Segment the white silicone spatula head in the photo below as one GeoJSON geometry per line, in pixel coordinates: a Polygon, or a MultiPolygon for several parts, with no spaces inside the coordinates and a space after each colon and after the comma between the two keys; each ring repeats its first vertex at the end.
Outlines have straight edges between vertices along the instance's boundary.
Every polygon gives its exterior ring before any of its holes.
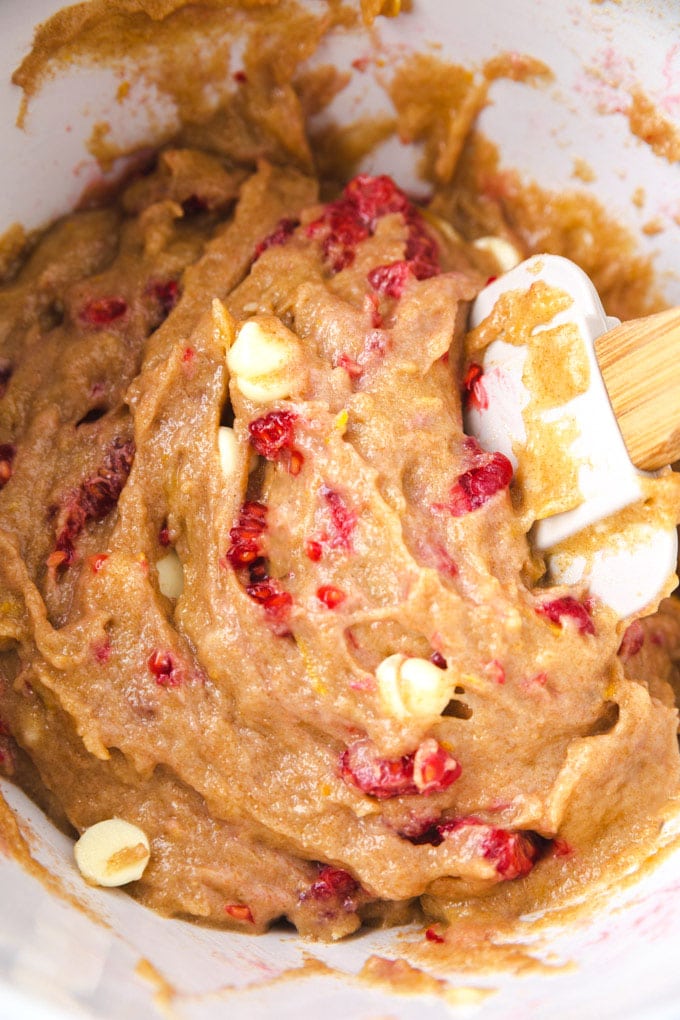
{"type": "Polygon", "coordinates": [[[487,450],[499,450],[511,459],[533,543],[545,556],[550,579],[555,583],[582,583],[623,617],[643,611],[671,589],[677,556],[677,533],[673,522],[650,509],[649,484],[654,475],[638,470],[631,461],[609,399],[595,353],[595,340],[619,324],[607,317],[590,279],[573,263],[561,257],[544,255],[531,257],[489,284],[478,296],[471,311],[471,356],[480,366],[466,412],[466,427],[487,450]]]}

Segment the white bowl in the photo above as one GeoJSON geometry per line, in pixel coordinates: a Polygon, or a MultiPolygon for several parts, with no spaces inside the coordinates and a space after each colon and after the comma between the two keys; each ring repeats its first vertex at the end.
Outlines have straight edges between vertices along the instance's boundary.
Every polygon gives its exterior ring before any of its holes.
{"type": "MultiPolygon", "coordinates": [[[[2,784],[37,857],[91,914],[51,891],[7,856],[0,859],[0,1017],[56,1019],[77,1016],[140,1020],[161,1014],[169,1002],[175,1017],[200,1020],[228,1015],[239,1020],[261,1017],[397,1018],[425,1020],[447,1016],[596,1018],[677,1017],[680,998],[680,912],[673,903],[680,884],[680,852],[669,853],[659,866],[625,889],[613,890],[593,913],[556,928],[527,951],[549,965],[522,973],[448,974],[449,985],[490,989],[493,994],[456,1006],[435,995],[400,996],[372,988],[355,977],[368,955],[400,956],[396,933],[369,933],[332,946],[304,943],[290,933],[250,938],[160,919],[119,892],[85,889],[72,863],[72,847],[16,789],[2,784]],[[274,980],[297,966],[306,972],[274,980]],[[320,961],[332,969],[314,968],[309,959],[320,961]]],[[[438,54],[473,67],[494,53],[516,49],[544,59],[555,73],[555,83],[536,90],[507,81],[494,84],[491,105],[483,114],[483,129],[500,144],[505,163],[552,187],[580,187],[599,197],[639,237],[641,250],[650,253],[667,299],[680,303],[680,192],[677,167],[656,156],[630,129],[622,110],[631,85],[638,81],[669,118],[680,119],[680,43],[677,0],[623,4],[574,0],[569,6],[545,0],[414,0],[414,13],[378,24],[388,58],[440,42],[438,54]],[[585,159],[596,174],[591,184],[573,180],[574,159],[585,159]],[[642,209],[631,198],[640,187],[647,197],[642,209]],[[642,228],[654,220],[664,229],[651,235],[642,228]]],[[[73,73],[49,85],[31,107],[24,132],[14,126],[20,98],[8,77],[30,45],[32,26],[62,5],[51,0],[5,0],[0,7],[0,232],[16,220],[31,228],[66,210],[100,171],[83,146],[97,120],[109,119],[115,135],[151,142],[159,123],[139,101],[134,117],[124,116],[114,99],[118,81],[104,70],[73,73]]],[[[385,103],[369,72],[355,75],[352,88],[331,108],[334,116],[347,119],[385,103]]],[[[412,153],[397,144],[382,147],[366,168],[393,173],[403,184],[413,180],[412,153]]],[[[345,66],[367,51],[367,43],[351,37],[334,39],[323,56],[345,66]]]]}

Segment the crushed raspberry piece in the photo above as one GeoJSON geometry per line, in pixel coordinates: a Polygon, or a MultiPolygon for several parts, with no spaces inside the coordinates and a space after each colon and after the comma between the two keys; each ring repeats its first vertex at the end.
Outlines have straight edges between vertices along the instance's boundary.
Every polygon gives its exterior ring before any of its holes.
{"type": "Polygon", "coordinates": [[[352,264],[357,245],[374,233],[378,220],[389,213],[401,213],[405,216],[418,214],[404,193],[399,189],[391,178],[385,175],[373,177],[362,173],[350,181],[338,199],[326,205],[320,217],[307,226],[307,236],[321,238],[324,257],[333,272],[338,272],[352,264]]]}
{"type": "Polygon", "coordinates": [[[318,876],[303,896],[305,898],[324,901],[333,899],[338,900],[348,909],[355,909],[354,896],[360,890],[360,886],[356,879],[347,871],[331,866],[322,866],[318,876]]]}
{"type": "Polygon", "coordinates": [[[643,646],[645,638],[645,632],[640,620],[634,620],[628,627],[625,632],[620,646],[617,653],[623,661],[627,661],[639,652],[643,646]]]}
{"type": "Polygon", "coordinates": [[[108,639],[93,645],[92,650],[96,661],[104,665],[110,658],[112,650],[110,642],[108,639]]]}
{"type": "Polygon", "coordinates": [[[158,302],[163,320],[167,317],[177,304],[179,297],[179,283],[175,280],[169,280],[165,281],[156,281],[149,284],[146,291],[158,302]]]}
{"type": "Polygon", "coordinates": [[[254,918],[250,908],[247,904],[225,904],[224,909],[225,912],[236,920],[248,923],[254,923],[254,918]]]}
{"type": "Polygon", "coordinates": [[[571,857],[574,853],[574,848],[562,837],[557,836],[552,841],[552,852],[555,857],[571,857]]]}
{"type": "Polygon", "coordinates": [[[485,836],[482,846],[484,858],[493,862],[498,873],[504,880],[511,880],[528,874],[532,869],[539,853],[539,848],[535,836],[531,833],[521,833],[490,827],[489,833],[485,836]]]}
{"type": "Polygon", "coordinates": [[[362,174],[349,181],[343,192],[345,200],[352,203],[360,220],[374,230],[379,219],[390,213],[407,213],[412,205],[405,194],[388,175],[373,176],[362,174]]]}
{"type": "Polygon", "coordinates": [[[275,410],[262,417],[253,420],[248,426],[251,444],[259,455],[273,461],[279,461],[285,464],[289,473],[295,477],[300,473],[304,460],[303,454],[294,447],[295,425],[298,416],[287,410],[275,410]]]}
{"type": "Polygon", "coordinates": [[[310,560],[317,563],[322,558],[323,548],[320,542],[312,539],[308,539],[305,544],[305,553],[310,560]]]}
{"type": "Polygon", "coordinates": [[[460,475],[451,490],[447,508],[453,516],[462,516],[478,509],[485,504],[497,493],[508,487],[513,475],[512,463],[502,453],[484,454],[482,450],[477,457],[478,463],[460,475]]]}
{"type": "Polygon", "coordinates": [[[329,543],[332,548],[340,548],[348,551],[352,551],[352,535],[358,520],[356,511],[350,510],[341,494],[335,490],[323,486],[321,492],[326,505],[329,510],[334,532],[329,543]]]}
{"type": "Polygon", "coordinates": [[[166,521],[164,522],[159,532],[158,538],[159,544],[163,547],[169,547],[171,544],[171,537],[169,528],[166,521]]]}
{"type": "Polygon", "coordinates": [[[480,410],[488,409],[488,396],[484,382],[483,370],[481,365],[473,362],[469,367],[463,379],[463,388],[467,398],[468,405],[480,410]]]}
{"type": "Polygon", "coordinates": [[[418,792],[425,795],[442,791],[448,788],[461,774],[462,768],[455,758],[432,738],[428,738],[419,747],[415,754],[413,761],[413,778],[418,792]]]}
{"type": "Polygon", "coordinates": [[[16,448],[14,444],[8,443],[0,444],[0,490],[4,487],[11,478],[13,470],[13,465],[16,454],[16,448]]]}
{"type": "Polygon", "coordinates": [[[386,799],[398,796],[421,794],[427,795],[446,790],[462,772],[460,766],[450,754],[430,737],[416,751],[397,759],[386,759],[378,756],[371,742],[367,740],[356,741],[342,753],[340,761],[340,775],[348,785],[354,785],[365,793],[380,799],[386,799]]]}
{"type": "Polygon", "coordinates": [[[496,659],[494,659],[484,665],[484,673],[497,684],[502,685],[505,683],[506,677],[505,670],[502,664],[496,659]]]}
{"type": "Polygon", "coordinates": [[[242,70],[236,70],[232,76],[234,81],[240,84],[245,84],[248,80],[246,72],[242,70]]]}
{"type": "Polygon", "coordinates": [[[492,862],[499,876],[505,880],[511,880],[526,875],[531,871],[547,842],[531,831],[512,831],[492,826],[473,816],[466,816],[461,818],[444,820],[430,825],[418,834],[401,834],[416,845],[428,844],[437,847],[444,841],[447,835],[465,829],[473,828],[477,834],[475,842],[480,854],[483,858],[492,862]]]}
{"type": "Polygon", "coordinates": [[[194,360],[196,356],[196,350],[192,347],[186,347],[183,351],[181,357],[182,362],[186,364],[190,364],[194,360]]]}
{"type": "Polygon", "coordinates": [[[346,594],[340,589],[332,585],[322,585],[317,589],[316,596],[327,608],[334,609],[346,599],[346,594]]]}
{"type": "Polygon", "coordinates": [[[441,944],[445,943],[444,937],[437,932],[433,927],[428,927],[425,931],[425,936],[426,940],[434,943],[441,944]]]}
{"type": "Polygon", "coordinates": [[[48,566],[54,569],[61,566],[69,566],[75,558],[75,541],[88,523],[103,520],[115,507],[131,470],[135,449],[133,441],[117,438],[105,455],[104,463],[95,475],[84,480],[76,491],[69,496],[66,506],[65,518],[57,535],[54,552],[48,557],[48,566]]]}
{"type": "Polygon", "coordinates": [[[88,557],[88,562],[93,573],[97,573],[101,570],[109,556],[105,553],[100,553],[88,557]]]}
{"type": "Polygon", "coordinates": [[[231,544],[225,557],[235,570],[247,569],[248,582],[245,589],[250,598],[263,607],[267,616],[274,622],[281,622],[287,618],[293,603],[290,593],[283,591],[277,581],[268,576],[266,561],[264,555],[263,539],[267,526],[267,505],[250,500],[242,506],[237,523],[230,531],[231,544]]]}
{"type": "Polygon", "coordinates": [[[293,601],[292,597],[289,593],[282,590],[274,579],[268,577],[253,584],[246,586],[246,593],[255,601],[262,605],[267,615],[272,619],[280,621],[286,618],[290,611],[293,601]]]}
{"type": "Polygon", "coordinates": [[[10,379],[13,373],[13,367],[7,358],[0,358],[0,399],[4,396],[10,379]]]}
{"type": "Polygon", "coordinates": [[[337,360],[337,367],[343,368],[352,379],[359,378],[362,374],[363,370],[357,361],[345,353],[342,353],[337,360]]]}
{"type": "Polygon", "coordinates": [[[552,622],[562,627],[564,619],[570,619],[574,621],[579,633],[595,635],[594,625],[588,609],[584,604],[579,602],[571,596],[564,596],[547,602],[540,603],[534,608],[538,615],[543,616],[552,622]]]}
{"type": "Polygon", "coordinates": [[[429,236],[419,212],[410,202],[403,214],[409,229],[406,243],[405,258],[386,265],[376,267],[368,273],[368,281],[375,290],[390,297],[400,298],[410,277],[420,280],[427,279],[439,274],[438,248],[434,239],[429,236]]]}
{"type": "Polygon", "coordinates": [[[181,686],[182,681],[182,676],[181,671],[175,662],[174,658],[170,652],[158,650],[154,650],[151,654],[148,660],[148,668],[154,676],[157,684],[162,687],[168,688],[181,686]]]}
{"type": "Polygon", "coordinates": [[[430,656],[430,661],[438,668],[443,670],[447,670],[447,663],[445,658],[439,651],[434,651],[430,656]]]}
{"type": "Polygon", "coordinates": [[[284,410],[275,410],[250,422],[248,428],[251,443],[257,453],[269,460],[278,460],[284,452],[293,449],[297,416],[292,412],[284,410]]]}
{"type": "Polygon", "coordinates": [[[413,780],[413,753],[397,759],[387,759],[378,757],[370,740],[358,740],[343,752],[340,759],[340,775],[347,784],[356,786],[363,792],[379,799],[387,799],[398,796],[418,794],[418,790],[413,780]]]}
{"type": "Polygon", "coordinates": [[[458,569],[457,565],[444,545],[440,543],[436,543],[431,546],[425,546],[423,553],[429,562],[430,562],[443,574],[452,579],[458,576],[458,569]]]}
{"type": "Polygon", "coordinates": [[[127,301],[123,297],[111,296],[107,297],[93,298],[80,309],[78,317],[85,325],[95,328],[100,328],[108,325],[120,319],[126,315],[128,308],[127,301]]]}
{"type": "Polygon", "coordinates": [[[368,280],[371,286],[378,292],[388,296],[396,298],[400,297],[411,275],[411,264],[405,260],[401,260],[384,265],[377,266],[368,272],[368,280]]]}
{"type": "Polygon", "coordinates": [[[237,523],[230,531],[231,544],[227,552],[226,557],[234,569],[247,567],[262,555],[262,545],[261,540],[266,528],[267,506],[254,501],[245,502],[240,510],[237,523]]]}
{"type": "Polygon", "coordinates": [[[294,232],[299,225],[299,220],[288,217],[283,217],[279,222],[273,231],[257,244],[253,257],[253,261],[257,261],[264,252],[271,247],[284,245],[294,232]]]}

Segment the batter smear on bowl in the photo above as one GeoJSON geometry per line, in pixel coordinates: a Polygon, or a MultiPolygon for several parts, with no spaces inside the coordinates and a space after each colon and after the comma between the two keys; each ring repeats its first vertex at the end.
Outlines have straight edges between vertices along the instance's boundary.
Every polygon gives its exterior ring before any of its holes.
{"type": "Polygon", "coordinates": [[[462,402],[479,389],[464,357],[467,308],[488,278],[488,256],[422,209],[388,177],[359,174],[325,203],[314,175],[261,158],[254,166],[174,145],[105,207],[75,212],[50,228],[0,293],[0,765],[71,831],[119,818],[141,830],[149,845],[148,864],[129,890],[158,911],[255,933],[284,917],[304,935],[335,940],[367,925],[421,915],[452,921],[469,901],[539,903],[559,870],[598,871],[598,846],[641,832],[678,787],[677,721],[672,687],[680,626],[674,602],[646,621],[622,621],[580,588],[547,586],[506,456],[484,450],[462,430],[462,402]]]}

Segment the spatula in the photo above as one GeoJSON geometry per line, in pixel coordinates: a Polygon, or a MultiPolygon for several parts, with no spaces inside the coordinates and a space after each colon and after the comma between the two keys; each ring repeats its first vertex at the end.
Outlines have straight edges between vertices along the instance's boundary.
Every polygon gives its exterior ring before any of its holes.
{"type": "Polygon", "coordinates": [[[549,580],[555,583],[581,583],[623,617],[642,612],[671,589],[677,558],[677,533],[673,522],[653,510],[649,481],[668,470],[667,465],[680,457],[680,309],[624,323],[606,316],[595,287],[578,266],[561,256],[534,256],[499,277],[480,292],[471,309],[470,360],[479,364],[466,412],[466,427],[487,450],[499,450],[511,459],[527,517],[534,522],[530,535],[536,549],[545,554],[549,580]]]}

